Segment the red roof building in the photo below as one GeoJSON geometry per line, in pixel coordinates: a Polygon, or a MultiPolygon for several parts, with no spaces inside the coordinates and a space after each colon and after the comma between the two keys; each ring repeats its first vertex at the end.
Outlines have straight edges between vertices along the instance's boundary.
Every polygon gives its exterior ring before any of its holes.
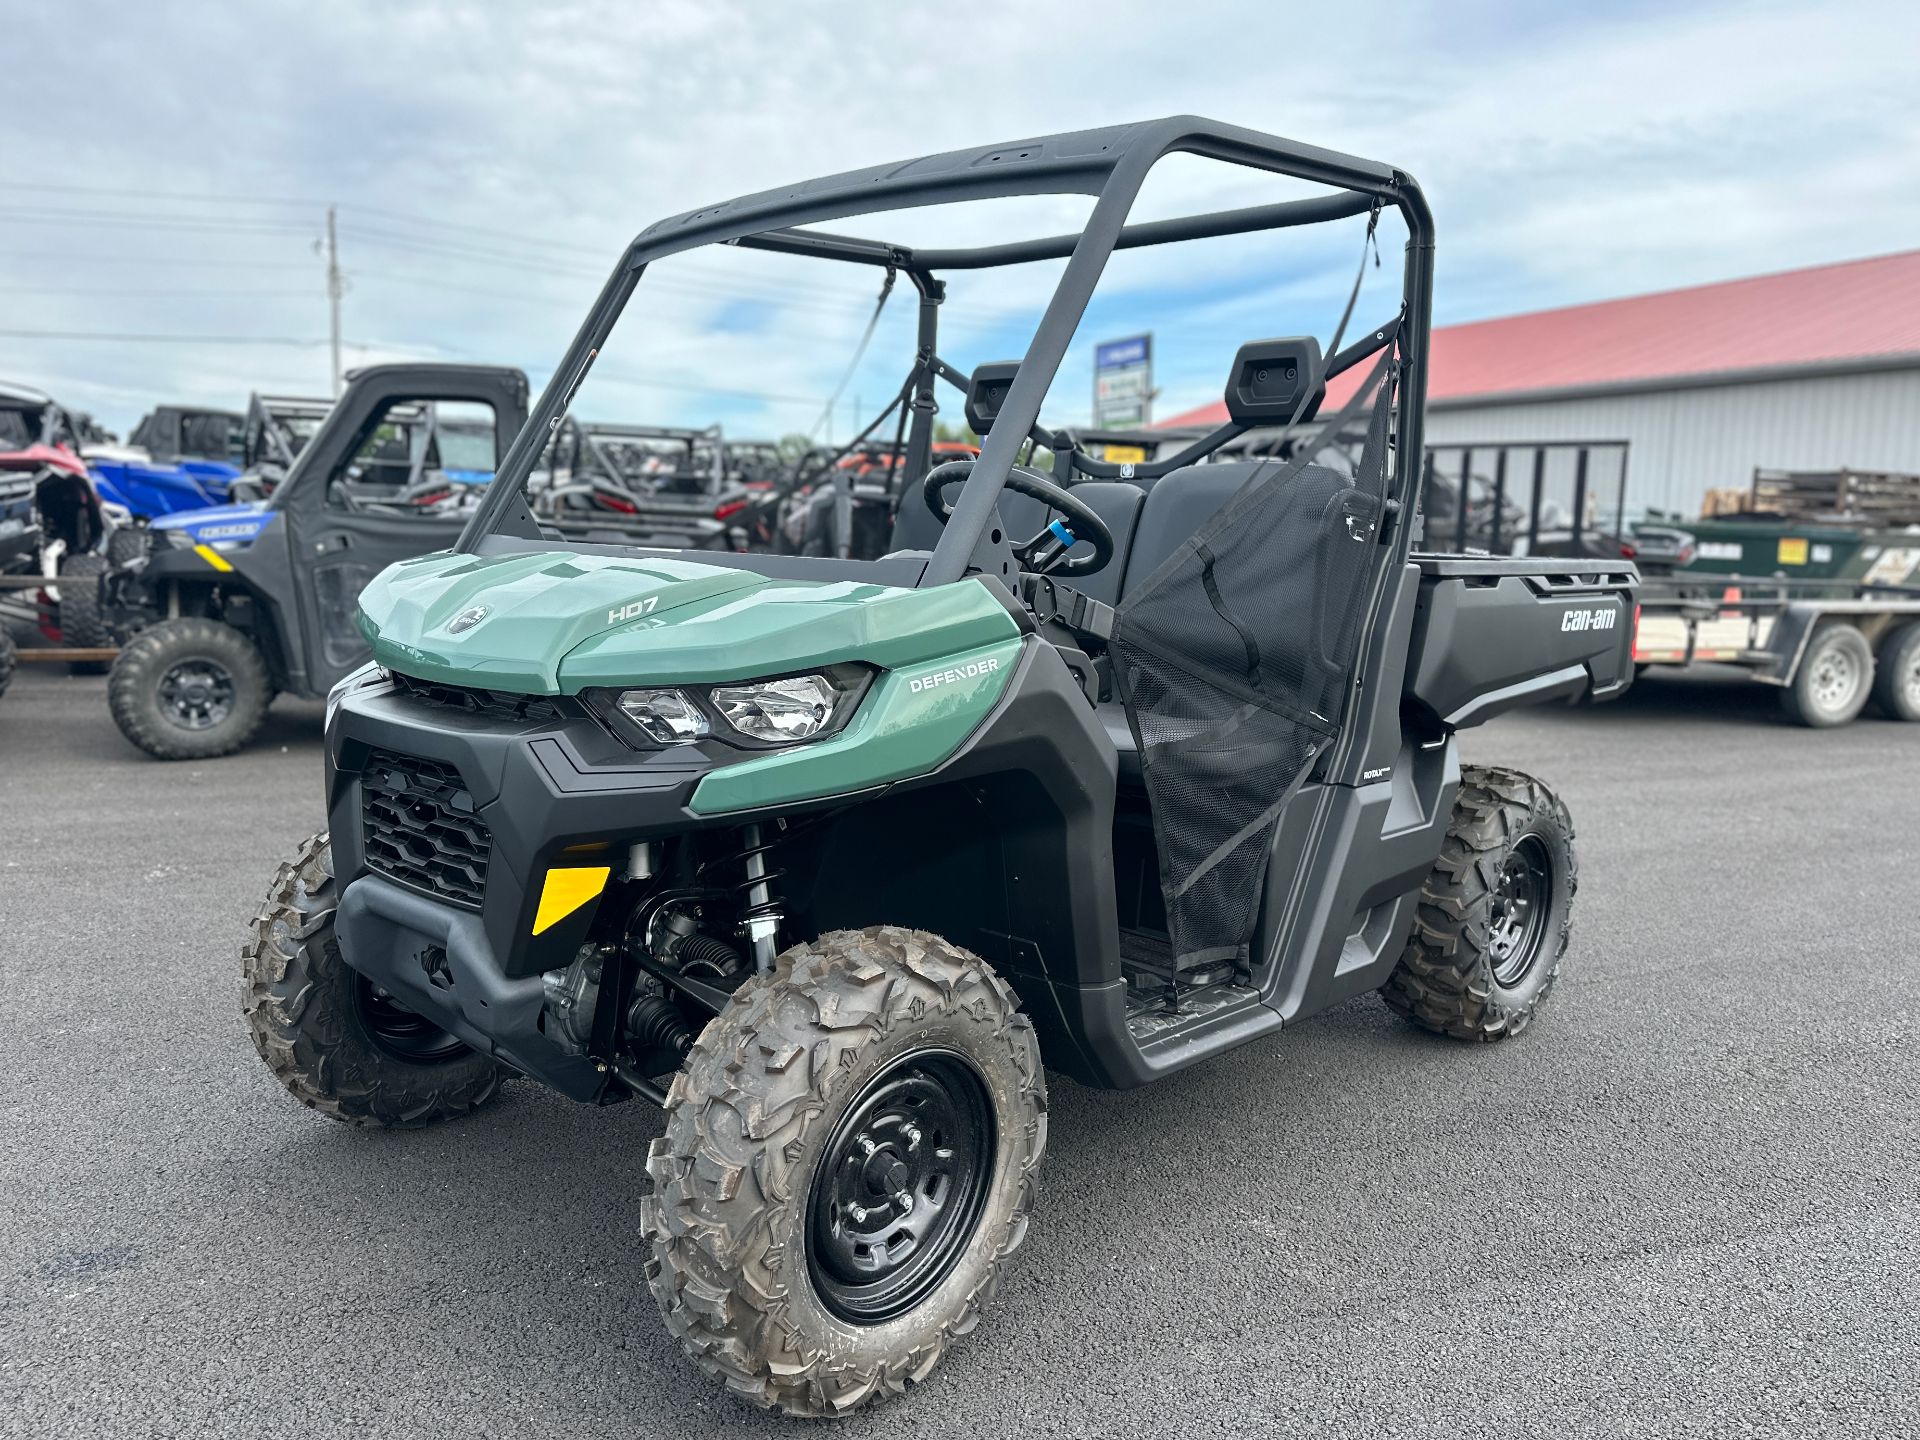
{"type": "MultiPolygon", "coordinates": [[[[1920,363],[1920,250],[1891,255],[1437,328],[1433,333],[1429,404],[1548,398],[1757,378],[1769,371],[1781,376],[1891,362],[1920,363]]],[[[1215,425],[1226,421],[1225,403],[1215,402],[1164,421],[1167,426],[1215,425]]]]}
{"type": "MultiPolygon", "coordinates": [[[[1438,328],[1433,332],[1429,393],[1429,442],[1437,445],[1558,440],[1626,441],[1632,447],[1630,490],[1638,504],[1689,512],[1709,486],[1746,486],[1756,466],[1807,469],[1853,467],[1920,472],[1920,250],[1438,328]]],[[[1217,401],[1161,422],[1167,426],[1213,426],[1226,421],[1225,405],[1217,401]]],[[[1330,404],[1345,397],[1338,379],[1330,387],[1330,404]]]]}

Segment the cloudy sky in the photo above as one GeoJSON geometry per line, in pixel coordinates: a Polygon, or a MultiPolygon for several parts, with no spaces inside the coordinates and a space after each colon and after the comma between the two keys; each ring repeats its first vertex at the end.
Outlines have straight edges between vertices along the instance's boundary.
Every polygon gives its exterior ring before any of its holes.
{"type": "MultiPolygon", "coordinates": [[[[1899,3],[1502,3],[1283,5],[1168,3],[776,4],[734,0],[577,0],[573,3],[89,3],[55,5],[9,5],[9,143],[0,154],[0,376],[35,383],[122,431],[161,399],[242,406],[249,390],[326,393],[327,309],[317,241],[329,203],[339,206],[347,363],[433,357],[518,364],[541,384],[624,242],[651,220],[743,192],[917,154],[1188,110],[1392,162],[1420,177],[1439,217],[1439,319],[1462,320],[1920,246],[1919,5],[1899,3]]],[[[874,275],[729,251],[681,258],[652,273],[580,411],[592,419],[724,424],[734,435],[848,429],[856,400],[870,411],[896,386],[910,356],[910,306],[896,296],[833,416],[822,418],[874,305],[874,275]]],[[[1047,407],[1054,424],[1086,419],[1092,342],[1145,329],[1155,333],[1163,416],[1215,397],[1235,346],[1255,336],[1330,330],[1360,254],[1357,229],[1123,256],[1089,316],[1047,407]]],[[[941,348],[959,367],[1019,355],[1054,266],[956,284],[941,348]]],[[[1069,198],[879,219],[861,229],[909,241],[1018,237],[1071,226],[1086,202],[1069,198]]],[[[1157,176],[1138,214],[1257,202],[1281,191],[1195,161],[1157,176]]]]}

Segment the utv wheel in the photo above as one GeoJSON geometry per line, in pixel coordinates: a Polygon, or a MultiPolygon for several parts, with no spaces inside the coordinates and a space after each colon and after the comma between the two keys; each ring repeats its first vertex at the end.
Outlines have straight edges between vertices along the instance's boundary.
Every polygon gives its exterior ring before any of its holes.
{"type": "MultiPolygon", "coordinates": [[[[105,622],[101,581],[109,569],[108,559],[100,555],[85,553],[68,556],[61,562],[58,582],[60,598],[58,617],[63,646],[74,648],[94,648],[110,646],[113,642],[111,632],[105,622]]],[[[108,664],[98,661],[75,661],[69,663],[70,674],[95,675],[107,673],[108,664]]]]}
{"type": "Polygon", "coordinates": [[[1911,722],[1920,721],[1920,620],[1896,627],[1884,636],[1879,647],[1873,687],[1873,697],[1877,706],[1888,718],[1911,722]]]}
{"type": "Polygon", "coordinates": [[[155,758],[170,760],[211,758],[235,752],[252,737],[262,722],[272,691],[264,662],[251,640],[236,628],[201,617],[164,620],[139,632],[123,647],[110,672],[108,695],[112,716],[125,737],[155,758]]]}
{"type": "Polygon", "coordinates": [[[647,1274],[670,1330],[703,1369],[758,1405],[800,1416],[832,1416],[927,1377],[953,1339],[973,1329],[1006,1261],[1024,1238],[1046,1137],[1045,1081],[1035,1037],[1012,992],[983,961],[929,933],[880,927],[831,934],[782,954],[773,972],[751,978],[700,1036],[668,1093],[666,1132],[648,1151],[654,1191],[643,1203],[650,1243],[647,1274]]]}
{"type": "Polygon", "coordinates": [[[106,555],[110,569],[118,570],[147,555],[149,537],[146,528],[135,526],[119,526],[108,533],[106,555]]]}
{"type": "Polygon", "coordinates": [[[16,664],[17,647],[11,635],[6,628],[4,620],[0,620],[0,695],[4,695],[10,683],[16,664]]]}
{"type": "Polygon", "coordinates": [[[1422,887],[1413,933],[1382,994],[1392,1008],[1423,1027],[1461,1040],[1494,1041],[1522,1032],[1553,985],[1568,943],[1577,874],[1573,826],[1564,804],[1540,781],[1512,769],[1466,766],[1440,857],[1422,887]]]}
{"type": "Polygon", "coordinates": [[[1782,708],[1796,723],[1815,728],[1829,728],[1852,722],[1864,707],[1874,687],[1874,657],[1866,638],[1858,629],[1844,621],[1826,621],[1815,628],[1792,683],[1781,691],[1782,708]]]}
{"type": "Polygon", "coordinates": [[[323,833],[303,843],[292,862],[282,865],[243,949],[243,1011],[257,1051],[286,1089],[305,1105],[350,1124],[412,1128],[467,1113],[494,1097],[506,1073],[495,1061],[470,1049],[431,1021],[406,1010],[344,963],[333,933],[337,897],[328,837],[323,833]]]}

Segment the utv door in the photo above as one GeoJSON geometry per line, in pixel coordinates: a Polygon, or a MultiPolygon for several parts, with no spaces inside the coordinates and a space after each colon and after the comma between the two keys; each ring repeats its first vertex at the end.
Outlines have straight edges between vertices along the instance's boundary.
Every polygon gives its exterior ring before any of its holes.
{"type": "Polygon", "coordinates": [[[475,479],[490,472],[525,421],[527,385],[520,371],[477,366],[383,366],[358,374],[273,500],[287,512],[302,664],[289,663],[289,672],[304,671],[305,693],[320,694],[366,659],[369,652],[356,621],[357,598],[369,581],[389,564],[452,546],[470,511],[475,479]]]}

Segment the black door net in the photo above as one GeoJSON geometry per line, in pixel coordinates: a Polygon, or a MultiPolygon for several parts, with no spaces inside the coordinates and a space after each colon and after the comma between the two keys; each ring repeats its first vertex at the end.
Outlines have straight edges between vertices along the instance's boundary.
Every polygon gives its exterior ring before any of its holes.
{"type": "MultiPolygon", "coordinates": [[[[1149,795],[1176,969],[1186,970],[1229,962],[1245,973],[1274,830],[1284,807],[1337,734],[1379,547],[1387,444],[1389,348],[1339,415],[1285,459],[1263,465],[1118,608],[1110,653],[1149,795]],[[1356,453],[1339,443],[1356,432],[1362,438],[1356,453]]],[[[1160,483],[1180,484],[1179,471],[1160,483]]]]}

